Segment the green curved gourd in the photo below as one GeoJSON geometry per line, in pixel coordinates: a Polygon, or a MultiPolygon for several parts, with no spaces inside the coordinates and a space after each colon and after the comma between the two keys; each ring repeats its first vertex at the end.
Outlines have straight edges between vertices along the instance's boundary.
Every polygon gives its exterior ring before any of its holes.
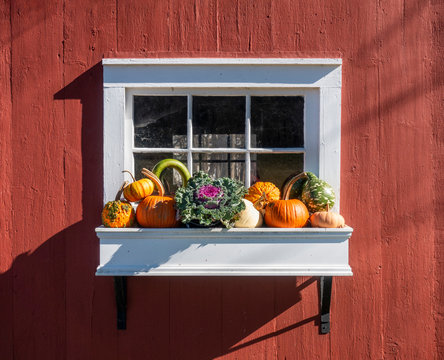
{"type": "Polygon", "coordinates": [[[154,166],[154,167],[152,171],[158,178],[161,178],[161,175],[163,171],[167,168],[172,168],[176,169],[179,173],[182,179],[182,186],[186,186],[188,181],[191,177],[191,175],[186,166],[181,162],[175,159],[165,159],[160,161],[154,166]]]}
{"type": "Polygon", "coordinates": [[[294,198],[302,200],[302,193],[303,187],[308,179],[307,172],[303,172],[298,174],[290,174],[284,182],[282,187],[281,196],[282,199],[287,199],[294,198]]]}
{"type": "Polygon", "coordinates": [[[288,197],[291,190],[295,185],[296,189],[296,197],[304,202],[310,212],[324,211],[334,206],[335,200],[335,194],[333,188],[325,181],[318,178],[312,172],[304,172],[297,175],[292,175],[288,177],[283,187],[282,194],[283,198],[288,197]]]}
{"type": "Polygon", "coordinates": [[[308,179],[303,186],[302,193],[302,200],[306,205],[310,212],[325,211],[329,208],[333,208],[335,201],[335,194],[333,189],[327,182],[316,177],[313,173],[307,172],[308,179]]]}

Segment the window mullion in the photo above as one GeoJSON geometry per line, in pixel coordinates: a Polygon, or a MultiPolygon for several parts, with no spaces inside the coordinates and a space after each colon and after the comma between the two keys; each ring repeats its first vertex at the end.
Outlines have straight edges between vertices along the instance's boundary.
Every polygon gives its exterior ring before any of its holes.
{"type": "Polygon", "coordinates": [[[250,186],[251,176],[251,159],[250,155],[251,145],[251,95],[247,93],[246,97],[245,128],[245,145],[246,149],[245,160],[245,185],[247,188],[250,186]]]}
{"type": "Polygon", "coordinates": [[[193,155],[192,151],[193,145],[193,139],[192,118],[192,95],[188,93],[187,98],[187,163],[188,169],[192,175],[193,163],[193,155]]]}

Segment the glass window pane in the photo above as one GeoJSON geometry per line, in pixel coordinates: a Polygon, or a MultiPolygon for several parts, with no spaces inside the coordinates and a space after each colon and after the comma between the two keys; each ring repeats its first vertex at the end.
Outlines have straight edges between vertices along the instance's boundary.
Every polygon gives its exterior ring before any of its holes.
{"type": "MultiPolygon", "coordinates": [[[[161,160],[168,158],[173,158],[183,162],[186,166],[187,162],[187,154],[167,153],[161,153],[141,154],[137,153],[139,154],[134,154],[135,173],[134,175],[136,179],[140,179],[144,176],[141,173],[142,168],[146,168],[152,170],[155,165],[161,160]]],[[[178,172],[170,168],[168,168],[162,173],[161,178],[163,184],[164,184],[167,194],[173,193],[182,185],[182,181],[181,177],[178,172]]]]}
{"type": "Polygon", "coordinates": [[[134,96],[134,141],[135,147],[141,147],[148,148],[153,147],[186,148],[187,120],[187,96],[134,96]]]}
{"type": "Polygon", "coordinates": [[[304,168],[304,154],[251,154],[251,184],[257,181],[266,181],[271,182],[281,189],[284,182],[289,175],[302,172],[304,168]]]}
{"type": "Polygon", "coordinates": [[[199,147],[218,148],[245,147],[245,97],[213,96],[193,96],[193,147],[199,147]]]}
{"type": "Polygon", "coordinates": [[[204,171],[214,178],[224,177],[228,177],[239,180],[243,183],[245,178],[245,158],[244,154],[235,154],[217,153],[213,154],[195,153],[193,156],[193,173],[197,171],[204,171]]]}
{"type": "Polygon", "coordinates": [[[253,96],[251,100],[251,147],[304,147],[304,125],[303,121],[304,111],[304,98],[301,96],[253,96]]]}
{"type": "Polygon", "coordinates": [[[203,134],[201,135],[193,135],[193,141],[194,147],[199,148],[245,148],[245,138],[244,134],[203,134]]]}

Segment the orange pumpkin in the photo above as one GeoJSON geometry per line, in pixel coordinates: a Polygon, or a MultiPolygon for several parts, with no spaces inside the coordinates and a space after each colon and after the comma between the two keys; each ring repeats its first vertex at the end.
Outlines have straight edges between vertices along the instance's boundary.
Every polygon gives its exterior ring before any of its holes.
{"type": "Polygon", "coordinates": [[[143,227],[158,228],[162,228],[177,227],[180,223],[176,216],[175,202],[173,198],[169,196],[165,196],[165,190],[159,178],[151,172],[144,168],[141,172],[155,184],[158,191],[158,195],[152,195],[145,198],[140,202],[137,208],[136,215],[138,223],[143,227]]]}
{"type": "Polygon", "coordinates": [[[133,175],[130,171],[124,170],[123,172],[129,173],[133,181],[133,182],[128,185],[124,188],[123,193],[124,197],[129,201],[134,202],[138,201],[152,194],[154,190],[154,184],[150,179],[146,178],[141,179],[137,181],[136,180],[133,175]]]}
{"type": "Polygon", "coordinates": [[[299,228],[305,226],[309,218],[309,213],[306,206],[300,200],[294,199],[288,200],[278,200],[271,202],[266,206],[265,211],[265,215],[264,219],[266,224],[271,227],[290,228],[299,228]]]}
{"type": "Polygon", "coordinates": [[[243,197],[252,202],[255,208],[260,211],[263,211],[269,202],[281,199],[280,198],[280,191],[277,186],[270,182],[257,182],[248,188],[248,193],[243,197]]]}
{"type": "Polygon", "coordinates": [[[123,189],[129,182],[125,181],[119,190],[114,201],[107,202],[102,211],[101,217],[102,219],[102,223],[105,227],[118,228],[130,227],[134,225],[136,215],[134,210],[132,206],[129,202],[120,200],[123,189]]]}

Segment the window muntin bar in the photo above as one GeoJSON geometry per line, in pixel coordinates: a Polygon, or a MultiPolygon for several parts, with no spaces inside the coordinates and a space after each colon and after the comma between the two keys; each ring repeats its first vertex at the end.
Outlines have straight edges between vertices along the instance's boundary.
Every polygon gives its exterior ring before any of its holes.
{"type": "Polygon", "coordinates": [[[215,153],[219,152],[236,153],[305,153],[305,148],[253,148],[249,149],[235,148],[193,148],[189,149],[171,148],[132,148],[133,153],[137,153],[166,152],[171,151],[179,153],[185,153],[192,152],[196,153],[200,152],[205,153],[215,153]]]}
{"type": "Polygon", "coordinates": [[[251,149],[251,96],[246,94],[246,99],[245,106],[246,110],[245,117],[245,146],[247,151],[245,157],[245,186],[249,187],[251,183],[251,157],[250,153],[251,149]]]}
{"type": "Polygon", "coordinates": [[[193,126],[192,122],[193,102],[193,97],[191,94],[187,94],[187,165],[188,169],[192,169],[193,167],[193,158],[191,150],[193,146],[193,126]]]}

